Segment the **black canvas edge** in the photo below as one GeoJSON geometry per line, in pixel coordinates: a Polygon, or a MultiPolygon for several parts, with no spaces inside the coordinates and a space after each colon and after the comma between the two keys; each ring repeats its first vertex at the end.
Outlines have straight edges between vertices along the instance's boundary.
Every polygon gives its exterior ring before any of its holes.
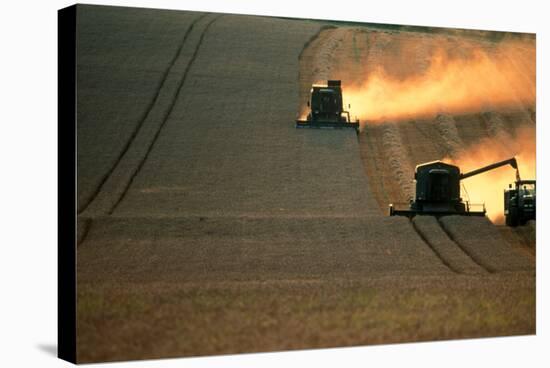
{"type": "Polygon", "coordinates": [[[58,10],[58,157],[58,321],[58,357],[72,363],[76,363],[76,4],[62,9],[58,10]]]}

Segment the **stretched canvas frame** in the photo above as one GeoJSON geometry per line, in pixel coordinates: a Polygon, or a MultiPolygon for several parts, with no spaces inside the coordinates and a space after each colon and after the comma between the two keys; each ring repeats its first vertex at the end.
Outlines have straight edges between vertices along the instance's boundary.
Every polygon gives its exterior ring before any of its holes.
{"type": "Polygon", "coordinates": [[[409,207],[408,198],[419,199],[413,179],[416,164],[438,159],[458,167],[464,172],[515,156],[523,179],[534,179],[535,147],[535,36],[526,34],[145,9],[76,5],[59,11],[59,186],[58,305],[59,357],[74,363],[362,345],[535,333],[535,221],[516,227],[503,226],[502,193],[517,173],[511,168],[499,168],[498,174],[466,182],[461,190],[468,207],[485,200],[486,216],[388,216],[389,205],[409,207]],[[310,87],[316,83],[326,89],[329,80],[340,80],[351,120],[359,122],[360,130],[342,125],[333,129],[298,129],[297,121],[311,121],[310,87]],[[116,352],[106,346],[114,341],[116,352]]]}

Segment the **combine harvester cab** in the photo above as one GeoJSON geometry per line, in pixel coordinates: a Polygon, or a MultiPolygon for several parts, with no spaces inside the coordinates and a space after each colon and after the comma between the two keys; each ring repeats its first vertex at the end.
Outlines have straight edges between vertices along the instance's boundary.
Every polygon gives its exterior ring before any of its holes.
{"type": "Polygon", "coordinates": [[[389,210],[390,216],[399,215],[411,218],[417,215],[433,215],[437,216],[450,215],[481,216],[485,216],[486,212],[484,204],[475,205],[462,201],[460,190],[460,181],[465,179],[505,165],[510,165],[517,170],[517,161],[513,158],[495,163],[467,173],[460,173],[459,167],[439,161],[435,161],[417,165],[415,169],[416,192],[415,199],[411,201],[408,209],[401,209],[397,208],[392,204],[389,205],[389,210]],[[475,211],[474,207],[481,208],[475,211]]]}
{"type": "Polygon", "coordinates": [[[536,219],[536,180],[522,180],[518,178],[516,181],[514,187],[511,183],[508,189],[504,191],[504,213],[506,225],[514,227],[520,225],[525,225],[528,221],[536,219]]]}
{"type": "Polygon", "coordinates": [[[307,104],[310,109],[306,120],[297,119],[296,124],[296,128],[338,129],[349,128],[359,131],[359,120],[351,121],[350,115],[349,111],[344,110],[343,106],[342,89],[340,80],[328,80],[326,85],[313,85],[311,89],[311,94],[310,99],[307,104]]]}

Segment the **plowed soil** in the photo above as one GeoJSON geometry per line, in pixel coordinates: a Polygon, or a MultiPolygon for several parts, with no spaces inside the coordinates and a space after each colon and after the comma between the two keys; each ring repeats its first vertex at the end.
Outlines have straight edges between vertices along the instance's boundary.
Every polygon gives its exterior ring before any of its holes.
{"type": "MultiPolygon", "coordinates": [[[[78,362],[84,362],[249,352],[523,334],[535,333],[535,275],[533,234],[496,227],[485,218],[407,218],[386,216],[387,203],[406,201],[414,187],[410,181],[415,164],[453,154],[462,141],[513,133],[521,124],[533,124],[534,106],[512,111],[461,115],[449,114],[433,119],[365,125],[358,137],[354,131],[295,130],[294,123],[314,79],[338,78],[333,71],[344,66],[359,78],[377,63],[391,65],[392,73],[403,78],[428,68],[422,48],[429,49],[432,38],[442,34],[329,25],[314,21],[78,5],[78,297],[78,362]],[[368,60],[353,68],[351,60],[368,60]]],[[[534,53],[526,52],[526,63],[534,53]]]]}

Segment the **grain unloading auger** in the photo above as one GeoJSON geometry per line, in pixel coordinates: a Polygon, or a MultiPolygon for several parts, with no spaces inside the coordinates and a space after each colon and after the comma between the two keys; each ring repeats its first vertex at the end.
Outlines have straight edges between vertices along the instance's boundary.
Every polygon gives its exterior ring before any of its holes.
{"type": "Polygon", "coordinates": [[[434,215],[438,216],[449,215],[484,216],[486,212],[484,204],[481,210],[473,210],[468,202],[463,202],[460,193],[460,181],[467,178],[507,165],[511,165],[516,171],[516,175],[519,179],[519,172],[517,162],[515,158],[511,158],[465,173],[461,173],[459,167],[439,161],[435,161],[422,164],[416,166],[415,171],[416,191],[415,200],[411,200],[409,209],[398,209],[392,204],[389,205],[390,216],[397,215],[412,217],[416,215],[434,215]]]}
{"type": "Polygon", "coordinates": [[[296,128],[338,129],[347,128],[352,128],[359,132],[359,120],[351,121],[349,111],[345,111],[343,106],[342,89],[340,80],[328,80],[326,85],[313,85],[311,89],[311,96],[307,103],[310,110],[307,116],[306,120],[296,120],[296,128]]]}

